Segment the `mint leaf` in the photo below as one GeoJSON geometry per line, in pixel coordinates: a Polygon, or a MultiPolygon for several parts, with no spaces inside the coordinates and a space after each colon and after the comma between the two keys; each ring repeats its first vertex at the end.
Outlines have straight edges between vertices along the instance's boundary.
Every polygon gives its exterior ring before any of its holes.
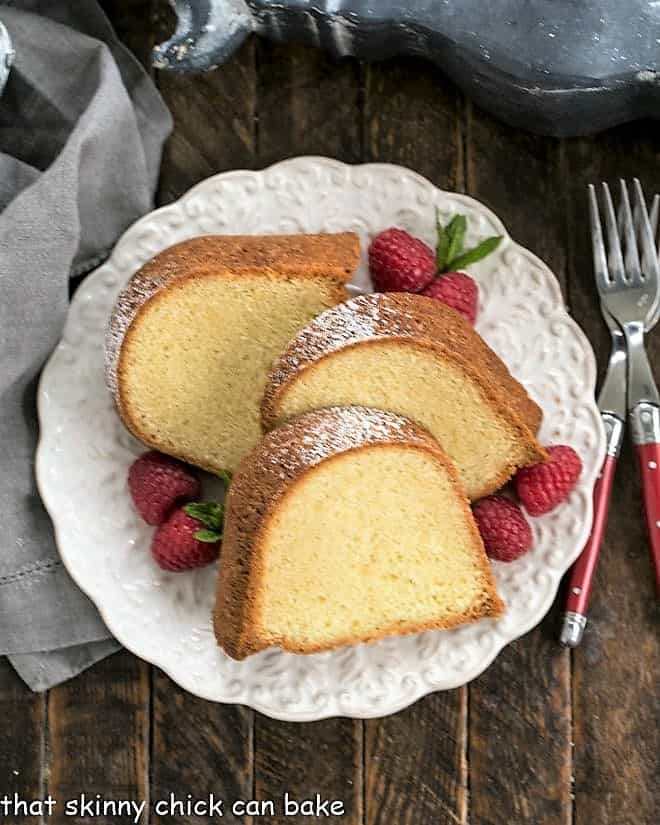
{"type": "Polygon", "coordinates": [[[220,504],[213,502],[207,503],[192,503],[185,505],[183,509],[187,514],[196,519],[212,531],[221,531],[223,522],[224,508],[220,504]]]}
{"type": "Polygon", "coordinates": [[[486,239],[472,249],[449,260],[445,271],[455,271],[463,268],[484,258],[495,250],[502,240],[502,236],[493,236],[486,239]]]}
{"type": "Polygon", "coordinates": [[[206,529],[201,529],[194,534],[196,539],[204,543],[215,543],[221,540],[222,536],[220,532],[214,530],[206,529]]]}
{"type": "Polygon", "coordinates": [[[450,238],[445,228],[441,223],[439,210],[436,209],[436,227],[437,231],[436,254],[436,264],[438,272],[442,272],[448,259],[447,255],[448,251],[450,238]]]}
{"type": "Polygon", "coordinates": [[[217,473],[217,475],[224,483],[226,488],[228,488],[231,482],[232,478],[232,473],[226,470],[222,470],[217,473]]]}
{"type": "Polygon", "coordinates": [[[467,221],[464,215],[456,214],[450,221],[446,228],[446,232],[449,238],[449,242],[446,260],[447,265],[463,252],[463,247],[465,235],[467,228],[467,221]]]}

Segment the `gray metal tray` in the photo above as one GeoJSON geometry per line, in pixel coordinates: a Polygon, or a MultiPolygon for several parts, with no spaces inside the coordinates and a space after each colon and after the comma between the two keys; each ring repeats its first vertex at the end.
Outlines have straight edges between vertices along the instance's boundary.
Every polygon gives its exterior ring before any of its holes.
{"type": "Polygon", "coordinates": [[[157,67],[180,72],[207,70],[225,61],[252,31],[273,40],[320,46],[338,57],[350,55],[371,61],[399,54],[422,55],[435,62],[475,103],[515,126],[550,135],[569,136],[592,133],[615,124],[646,116],[656,117],[660,111],[660,2],[653,0],[412,0],[408,3],[391,0],[281,0],[170,0],[177,13],[178,23],[174,36],[154,49],[154,62],[157,67]]]}

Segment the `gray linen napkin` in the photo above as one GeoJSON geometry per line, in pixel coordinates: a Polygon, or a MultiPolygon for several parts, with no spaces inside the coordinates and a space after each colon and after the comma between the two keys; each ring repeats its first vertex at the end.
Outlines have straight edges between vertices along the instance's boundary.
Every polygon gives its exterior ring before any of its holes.
{"type": "Polygon", "coordinates": [[[18,672],[34,690],[42,690],[72,676],[117,648],[91,602],[74,585],[59,560],[51,525],[34,484],[34,457],[37,435],[35,395],[39,372],[58,339],[66,313],[70,277],[87,272],[104,258],[121,232],[152,205],[163,143],[171,127],[170,117],[154,86],[135,58],[119,43],[99,6],[92,0],[23,0],[19,3],[0,2],[0,16],[12,38],[17,57],[0,101],[0,519],[0,654],[7,654],[18,672]]]}

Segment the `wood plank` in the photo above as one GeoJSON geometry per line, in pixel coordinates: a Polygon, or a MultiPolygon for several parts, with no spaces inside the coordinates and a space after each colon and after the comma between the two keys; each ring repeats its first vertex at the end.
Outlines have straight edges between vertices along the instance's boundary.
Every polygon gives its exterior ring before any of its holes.
{"type": "Polygon", "coordinates": [[[484,674],[470,685],[469,767],[470,773],[470,825],[497,825],[501,822],[515,822],[521,825],[568,825],[571,821],[571,799],[570,692],[568,654],[560,650],[556,638],[558,618],[556,611],[549,615],[539,628],[507,647],[484,674]]]}
{"type": "Polygon", "coordinates": [[[253,713],[240,706],[215,705],[186,693],[159,671],[154,670],[152,764],[152,801],[154,810],[150,825],[185,825],[210,821],[214,817],[196,816],[185,808],[189,794],[195,800],[207,801],[212,798],[225,800],[223,823],[244,823],[252,820],[232,815],[231,807],[236,800],[249,800],[252,795],[253,748],[252,741],[253,713]],[[171,794],[185,807],[169,807],[171,794]]]}
{"type": "Polygon", "coordinates": [[[274,816],[259,816],[254,819],[255,825],[286,825],[313,821],[357,825],[362,822],[362,726],[360,722],[346,719],[333,719],[307,724],[279,722],[257,714],[255,728],[255,798],[262,800],[272,800],[276,803],[274,816]],[[282,807],[285,792],[294,801],[313,800],[317,793],[325,800],[343,803],[343,814],[313,817],[301,815],[287,815],[282,807]]]}
{"type": "Polygon", "coordinates": [[[566,226],[564,206],[565,183],[560,177],[561,143],[556,139],[540,137],[506,126],[468,103],[466,160],[467,174],[467,192],[494,210],[515,240],[532,250],[548,264],[558,278],[565,294],[566,276],[566,226]]]}
{"type": "MultiPolygon", "coordinates": [[[[574,699],[575,825],[656,825],[660,808],[660,785],[658,769],[660,746],[660,704],[657,700],[657,684],[660,671],[660,638],[658,634],[658,615],[635,456],[627,440],[618,468],[613,495],[614,502],[594,588],[590,617],[583,644],[574,655],[573,695],[574,699]]],[[[606,363],[607,332],[599,316],[593,286],[586,203],[586,184],[606,179],[614,185],[619,177],[640,176],[648,194],[660,190],[660,123],[644,122],[625,126],[594,138],[567,142],[565,178],[569,203],[570,251],[570,295],[574,315],[598,349],[601,367],[606,363]]],[[[660,337],[657,332],[648,339],[649,356],[656,369],[660,361],[660,337]]]]}
{"type": "MultiPolygon", "coordinates": [[[[106,800],[148,801],[149,727],[149,666],[127,652],[123,651],[104,660],[74,679],[51,690],[48,697],[48,716],[46,741],[47,767],[45,790],[59,801],[57,810],[47,821],[56,825],[72,822],[72,816],[65,814],[64,804],[65,800],[79,800],[82,793],[93,800],[98,793],[106,800]]],[[[85,816],[74,819],[79,823],[127,823],[126,815],[85,816]]]]}
{"type": "MultiPolygon", "coordinates": [[[[557,614],[551,613],[539,628],[505,649],[485,673],[470,686],[470,712],[469,716],[470,825],[496,825],[501,822],[558,825],[571,822],[570,674],[569,654],[560,648],[556,640],[557,614]]],[[[499,215],[514,238],[543,258],[556,273],[565,291],[566,275],[563,181],[560,176],[561,145],[555,140],[542,138],[508,128],[471,106],[468,110],[467,192],[485,202],[499,215]]]]}
{"type": "MultiPolygon", "coordinates": [[[[157,84],[174,118],[174,132],[166,147],[162,168],[159,201],[165,203],[177,198],[201,179],[225,169],[254,166],[255,147],[256,89],[255,43],[249,40],[230,61],[218,69],[204,74],[180,76],[161,71],[156,74],[157,84]]],[[[185,800],[188,793],[196,799],[207,799],[211,793],[231,804],[234,800],[251,798],[253,782],[253,713],[249,709],[206,702],[186,693],[156,668],[153,677],[152,796],[154,802],[168,799],[170,792],[185,800]],[[186,758],[172,758],[178,754],[186,758]]],[[[206,822],[207,818],[188,814],[179,808],[174,815],[153,813],[151,825],[178,825],[206,822]]],[[[163,16],[166,10],[159,6],[158,37],[164,36],[171,19],[163,16]]],[[[222,822],[250,822],[249,818],[233,817],[227,804],[222,822]]]]}
{"type": "MultiPolygon", "coordinates": [[[[42,798],[46,694],[35,694],[30,691],[3,656],[0,660],[0,717],[2,721],[2,746],[0,750],[0,800],[6,794],[12,799],[16,793],[20,799],[29,801],[42,798]]],[[[33,825],[35,817],[22,814],[6,818],[16,825],[33,825]]],[[[0,820],[5,810],[0,808],[0,820]]]]}
{"type": "Polygon", "coordinates": [[[467,822],[467,773],[466,750],[467,689],[461,689],[429,695],[407,709],[385,719],[367,721],[365,737],[365,822],[369,825],[388,825],[395,822],[399,825],[456,825],[467,822]]]}
{"type": "MultiPolygon", "coordinates": [[[[427,696],[405,711],[381,720],[369,720],[365,724],[365,824],[370,825],[432,825],[465,823],[467,819],[467,782],[466,749],[467,693],[464,689],[427,696]]],[[[463,153],[464,102],[462,98],[437,70],[425,62],[407,59],[386,62],[369,66],[366,73],[365,106],[366,159],[403,164],[425,175],[442,188],[461,190],[464,184],[463,153]]]]}
{"type": "MultiPolygon", "coordinates": [[[[258,165],[265,166],[287,157],[304,154],[327,155],[349,162],[359,161],[361,157],[361,87],[360,68],[356,61],[336,62],[320,51],[259,42],[257,55],[259,70],[258,103],[258,165]]],[[[298,799],[309,798],[318,792],[327,799],[343,800],[346,811],[343,816],[330,816],[326,821],[347,824],[362,822],[362,724],[348,719],[334,719],[308,725],[288,724],[268,719],[258,714],[255,719],[255,790],[257,799],[280,799],[285,791],[298,799]]],[[[272,824],[311,821],[302,817],[285,817],[280,807],[275,817],[256,817],[255,822],[272,824]]]]}
{"type": "Polygon", "coordinates": [[[265,166],[287,157],[301,155],[326,155],[348,162],[359,162],[362,154],[361,94],[360,65],[354,60],[335,61],[322,52],[295,46],[286,46],[260,41],[257,52],[259,71],[259,119],[258,144],[260,165],[265,166]]]}
{"type": "Polygon", "coordinates": [[[365,161],[390,162],[407,166],[427,177],[441,188],[464,191],[464,99],[437,69],[426,61],[404,58],[370,65],[366,69],[365,108],[365,161]]]}

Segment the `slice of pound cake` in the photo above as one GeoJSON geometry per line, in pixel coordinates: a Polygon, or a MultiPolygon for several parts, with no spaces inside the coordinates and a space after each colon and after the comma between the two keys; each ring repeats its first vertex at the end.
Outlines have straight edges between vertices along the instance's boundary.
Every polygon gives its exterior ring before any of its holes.
{"type": "Polygon", "coordinates": [[[211,471],[233,470],[242,456],[256,444],[261,435],[259,407],[268,371],[291,337],[317,314],[349,297],[345,287],[359,259],[359,239],[351,233],[331,235],[253,236],[207,236],[185,241],[163,251],[139,270],[120,294],[111,317],[106,346],[106,376],[118,410],[128,429],[145,444],[211,471]]]}
{"type": "Polygon", "coordinates": [[[412,421],[392,413],[359,407],[325,409],[308,413],[270,433],[242,462],[231,483],[228,498],[214,622],[217,641],[236,660],[274,645],[295,653],[311,653],[357,642],[430,629],[448,628],[485,617],[499,616],[502,608],[482,542],[455,469],[433,438],[412,421]]]}
{"type": "Polygon", "coordinates": [[[401,293],[379,293],[357,297],[327,311],[301,330],[285,350],[269,376],[262,406],[262,423],[266,431],[306,411],[332,406],[362,405],[395,412],[418,422],[436,438],[456,466],[469,499],[475,500],[498,490],[522,466],[541,461],[547,456],[536,439],[542,412],[491,349],[458,312],[431,298],[401,293]]]}

